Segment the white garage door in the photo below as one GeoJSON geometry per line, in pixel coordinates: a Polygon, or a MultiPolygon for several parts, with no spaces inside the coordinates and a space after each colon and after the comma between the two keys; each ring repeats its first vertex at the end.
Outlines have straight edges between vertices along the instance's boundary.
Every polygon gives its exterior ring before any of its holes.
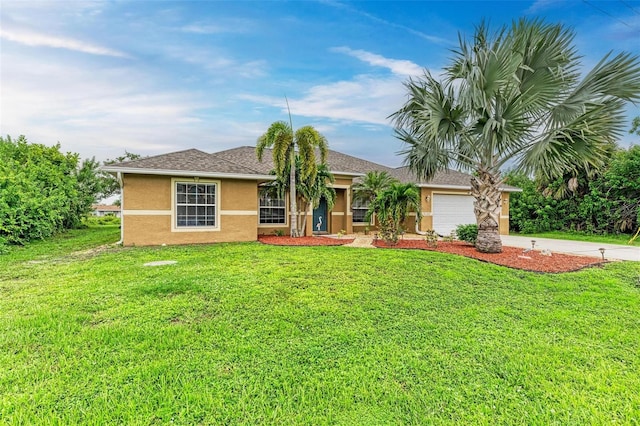
{"type": "Polygon", "coordinates": [[[460,195],[434,194],[432,201],[433,228],[439,235],[449,235],[458,225],[467,224],[476,224],[473,204],[474,200],[473,196],[460,195]]]}

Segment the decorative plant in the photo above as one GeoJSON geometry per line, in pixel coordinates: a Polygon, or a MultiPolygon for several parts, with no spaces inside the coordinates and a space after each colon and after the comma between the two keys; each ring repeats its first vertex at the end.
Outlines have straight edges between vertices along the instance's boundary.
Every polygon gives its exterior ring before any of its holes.
{"type": "Polygon", "coordinates": [[[443,236],[442,239],[445,242],[452,242],[456,240],[457,239],[457,235],[455,230],[452,230],[450,234],[446,236],[443,236]]]}
{"type": "Polygon", "coordinates": [[[475,246],[478,235],[478,226],[475,224],[467,224],[465,225],[459,225],[456,229],[456,233],[459,240],[467,242],[475,246]]]}
{"type": "Polygon", "coordinates": [[[431,247],[437,247],[438,237],[437,233],[433,230],[427,230],[425,234],[425,237],[427,245],[431,247]]]}
{"type": "Polygon", "coordinates": [[[394,183],[387,189],[383,191],[370,203],[366,218],[369,222],[373,214],[376,213],[380,226],[380,237],[388,244],[395,245],[402,230],[401,225],[408,216],[410,210],[416,211],[416,220],[420,220],[421,216],[420,207],[420,192],[418,188],[415,184],[404,184],[394,183]]]}

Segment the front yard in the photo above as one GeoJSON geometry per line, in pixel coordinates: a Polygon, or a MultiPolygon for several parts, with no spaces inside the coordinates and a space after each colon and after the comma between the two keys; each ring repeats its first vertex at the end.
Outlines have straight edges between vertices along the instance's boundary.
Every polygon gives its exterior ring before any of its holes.
{"type": "Polygon", "coordinates": [[[637,263],[615,263],[566,274],[548,275],[518,271],[448,254],[424,251],[376,250],[341,247],[276,247],[253,243],[200,246],[90,250],[91,245],[119,239],[118,229],[76,232],[73,237],[41,243],[0,256],[0,423],[33,424],[418,424],[634,424],[640,416],[640,277],[637,263]],[[144,267],[145,262],[174,259],[175,265],[144,267]]]}

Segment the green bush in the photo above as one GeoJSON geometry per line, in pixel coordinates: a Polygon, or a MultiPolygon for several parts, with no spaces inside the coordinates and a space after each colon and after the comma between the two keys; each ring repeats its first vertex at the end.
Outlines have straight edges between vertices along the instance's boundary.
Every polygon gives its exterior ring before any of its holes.
{"type": "Polygon", "coordinates": [[[457,225],[456,232],[458,239],[469,243],[475,245],[477,239],[478,233],[478,226],[475,224],[468,224],[464,225],[457,225]]]}
{"type": "Polygon", "coordinates": [[[119,218],[112,214],[106,214],[108,215],[97,217],[99,216],[89,216],[83,219],[82,224],[88,226],[93,226],[116,225],[120,225],[120,218],[119,218]]]}
{"type": "Polygon", "coordinates": [[[8,137],[0,137],[0,244],[24,244],[34,239],[43,239],[63,230],[77,227],[82,224],[82,218],[89,212],[97,194],[101,191],[102,185],[96,174],[99,164],[94,160],[86,160],[80,164],[78,154],[61,152],[59,144],[51,147],[40,144],[29,143],[23,135],[15,141],[8,137]]]}

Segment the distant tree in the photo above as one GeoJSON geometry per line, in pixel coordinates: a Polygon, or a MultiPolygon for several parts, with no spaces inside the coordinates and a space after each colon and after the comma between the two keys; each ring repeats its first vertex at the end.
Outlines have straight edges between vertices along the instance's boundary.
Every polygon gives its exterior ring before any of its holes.
{"type": "Polygon", "coordinates": [[[442,81],[436,79],[427,71],[424,77],[406,82],[409,99],[402,108],[392,115],[396,125],[396,136],[408,145],[403,154],[410,169],[420,177],[430,179],[438,171],[453,165],[472,172],[471,184],[478,229],[477,250],[493,253],[502,251],[498,227],[501,204],[502,167],[509,163],[527,174],[535,173],[551,180],[581,168],[599,169],[607,160],[607,148],[624,129],[624,102],[640,100],[640,63],[637,57],[623,52],[613,57],[609,54],[581,79],[580,58],[573,44],[574,33],[560,25],[547,24],[539,20],[522,19],[492,35],[484,23],[477,27],[471,43],[462,38],[450,65],[444,69],[442,81]]]}
{"type": "MultiPolygon", "coordinates": [[[[120,187],[119,183],[114,175],[98,170],[97,174],[102,181],[101,185],[102,189],[99,198],[107,198],[116,194],[120,194],[120,187]]],[[[125,150],[125,154],[112,159],[108,159],[103,162],[103,165],[107,165],[140,159],[142,156],[138,154],[132,153],[125,150]]]]}
{"type": "Polygon", "coordinates": [[[297,220],[296,167],[294,166],[298,161],[300,179],[314,181],[318,170],[318,163],[315,150],[319,151],[321,164],[325,164],[328,148],[326,138],[311,126],[305,126],[294,132],[291,125],[281,121],[273,123],[266,132],[258,139],[256,149],[257,158],[261,161],[267,148],[272,148],[274,169],[277,177],[281,180],[285,179],[288,172],[289,178],[291,227],[290,235],[294,237],[300,236],[297,220]]]}
{"type": "Polygon", "coordinates": [[[416,214],[416,221],[421,220],[421,211],[420,190],[414,183],[393,183],[386,189],[377,194],[377,195],[370,204],[365,220],[370,221],[373,214],[377,216],[380,228],[380,235],[383,240],[390,244],[396,244],[400,233],[402,224],[408,216],[412,209],[416,214]]]}

